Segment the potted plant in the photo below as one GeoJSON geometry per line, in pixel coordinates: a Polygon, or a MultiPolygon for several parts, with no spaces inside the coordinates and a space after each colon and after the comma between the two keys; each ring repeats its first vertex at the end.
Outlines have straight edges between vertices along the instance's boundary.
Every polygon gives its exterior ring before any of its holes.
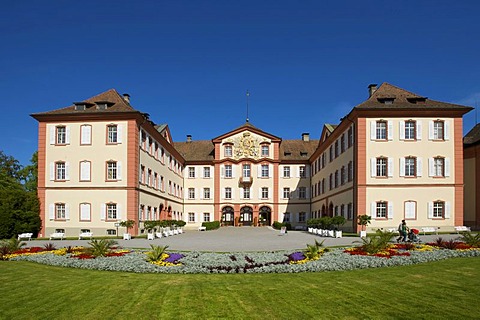
{"type": "Polygon", "coordinates": [[[366,237],[366,226],[371,223],[371,216],[364,214],[366,215],[359,215],[357,218],[357,224],[361,226],[360,237],[366,237]]]}
{"type": "Polygon", "coordinates": [[[131,236],[129,232],[129,229],[133,227],[135,225],[135,221],[133,220],[125,220],[127,221],[122,221],[120,222],[120,226],[125,227],[127,231],[126,234],[125,236],[124,234],[124,239],[127,238],[131,239],[131,236]]]}
{"type": "Polygon", "coordinates": [[[337,238],[341,238],[342,236],[342,231],[340,230],[340,226],[344,225],[346,222],[346,221],[345,217],[341,216],[334,216],[332,219],[332,224],[335,225],[336,225],[335,232],[335,237],[337,238]]]}

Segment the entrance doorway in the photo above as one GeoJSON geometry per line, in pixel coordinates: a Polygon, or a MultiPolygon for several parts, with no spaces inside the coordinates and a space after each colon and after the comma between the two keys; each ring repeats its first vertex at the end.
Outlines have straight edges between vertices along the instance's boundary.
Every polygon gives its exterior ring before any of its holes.
{"type": "Polygon", "coordinates": [[[222,209],[222,213],[221,224],[224,226],[233,226],[234,224],[234,210],[232,207],[228,206],[227,206],[222,209]]]}
{"type": "Polygon", "coordinates": [[[259,225],[262,226],[270,226],[271,224],[271,210],[269,207],[265,206],[264,206],[260,208],[259,213],[259,225]]]}
{"type": "Polygon", "coordinates": [[[245,226],[250,226],[252,225],[253,217],[253,210],[251,207],[245,206],[246,207],[242,207],[240,211],[240,224],[244,225],[245,226]]]}

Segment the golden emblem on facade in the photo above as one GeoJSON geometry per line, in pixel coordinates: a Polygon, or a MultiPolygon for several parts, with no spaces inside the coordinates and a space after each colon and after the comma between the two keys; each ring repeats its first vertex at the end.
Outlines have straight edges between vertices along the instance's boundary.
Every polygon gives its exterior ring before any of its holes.
{"type": "Polygon", "coordinates": [[[248,132],[244,132],[242,136],[236,139],[235,144],[235,157],[238,158],[247,157],[258,158],[259,154],[259,144],[257,139],[251,136],[252,135],[248,132]]]}

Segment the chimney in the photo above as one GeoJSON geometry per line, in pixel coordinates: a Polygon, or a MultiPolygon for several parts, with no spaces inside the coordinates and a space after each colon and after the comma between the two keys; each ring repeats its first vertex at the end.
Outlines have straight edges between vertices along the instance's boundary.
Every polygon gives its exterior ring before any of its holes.
{"type": "Polygon", "coordinates": [[[306,142],[310,141],[309,140],[309,133],[302,133],[302,140],[306,142]]]}
{"type": "Polygon", "coordinates": [[[370,84],[368,87],[369,93],[369,97],[370,97],[374,94],[377,89],[377,84],[370,84]]]}
{"type": "Polygon", "coordinates": [[[123,99],[128,103],[130,103],[130,95],[128,93],[124,93],[123,95],[123,99]]]}
{"type": "Polygon", "coordinates": [[[192,135],[188,135],[186,136],[187,138],[186,142],[191,142],[192,140],[192,135]]]}

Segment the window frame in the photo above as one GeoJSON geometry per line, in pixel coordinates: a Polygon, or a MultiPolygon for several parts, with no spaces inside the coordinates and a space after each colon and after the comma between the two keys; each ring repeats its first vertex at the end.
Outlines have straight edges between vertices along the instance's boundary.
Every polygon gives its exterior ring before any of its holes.
{"type": "Polygon", "coordinates": [[[67,126],[61,125],[55,127],[55,145],[66,145],[68,144],[67,139],[67,126]],[[60,132],[61,129],[64,132],[60,132]]]}
{"type": "Polygon", "coordinates": [[[112,144],[118,144],[118,125],[116,124],[108,124],[107,127],[107,144],[111,145],[112,144]],[[114,128],[114,132],[113,130],[114,128]]]}
{"type": "Polygon", "coordinates": [[[387,141],[388,139],[388,122],[383,120],[380,120],[376,121],[376,127],[375,125],[376,130],[375,135],[375,140],[382,141],[387,141]],[[383,126],[384,126],[384,128],[380,127],[383,126]],[[384,138],[383,136],[384,134],[384,138]]]}
{"type": "Polygon", "coordinates": [[[66,203],[55,203],[55,221],[63,221],[67,220],[67,208],[66,203]],[[60,213],[63,212],[63,216],[59,216],[60,213]]]}
{"type": "Polygon", "coordinates": [[[106,181],[118,181],[118,162],[114,160],[110,160],[106,161],[106,181]],[[108,166],[113,165],[115,166],[111,168],[108,166]]]}

